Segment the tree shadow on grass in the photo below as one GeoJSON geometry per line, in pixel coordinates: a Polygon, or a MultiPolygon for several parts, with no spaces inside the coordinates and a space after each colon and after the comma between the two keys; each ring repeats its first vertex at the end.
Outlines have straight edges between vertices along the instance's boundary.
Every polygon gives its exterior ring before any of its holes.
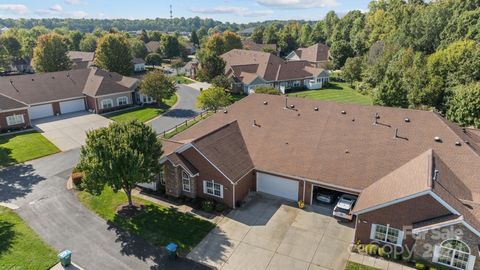
{"type": "MultiPolygon", "coordinates": [[[[13,165],[17,162],[16,161],[11,155],[12,155],[12,150],[8,148],[0,146],[0,169],[6,167],[13,165]]],[[[6,143],[5,138],[0,138],[0,144],[2,144],[6,143]]]]}
{"type": "Polygon", "coordinates": [[[32,187],[45,179],[45,178],[37,174],[34,169],[32,165],[26,164],[19,164],[19,165],[8,167],[0,170],[0,201],[3,202],[23,197],[32,192],[32,187]]]}
{"type": "Polygon", "coordinates": [[[14,225],[13,223],[6,221],[0,221],[0,257],[12,247],[14,238],[15,238],[14,225]]]}
{"type": "Polygon", "coordinates": [[[173,209],[163,208],[153,205],[145,205],[142,212],[132,217],[127,217],[117,214],[112,221],[108,221],[109,230],[114,230],[117,235],[116,241],[121,243],[121,251],[123,255],[134,256],[144,261],[151,260],[155,263],[150,269],[212,269],[200,264],[184,258],[171,259],[163,249],[168,243],[173,242],[179,245],[179,247],[184,249],[183,252],[200,241],[215,226],[207,221],[198,219],[192,216],[177,212],[173,209]]]}

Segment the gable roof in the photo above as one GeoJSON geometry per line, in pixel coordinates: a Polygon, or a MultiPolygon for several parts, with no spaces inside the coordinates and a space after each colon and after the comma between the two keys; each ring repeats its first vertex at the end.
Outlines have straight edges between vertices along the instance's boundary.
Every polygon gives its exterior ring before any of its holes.
{"type": "Polygon", "coordinates": [[[27,107],[29,106],[24,103],[20,102],[8,97],[3,95],[4,94],[0,94],[0,111],[11,110],[23,108],[27,107]]]}
{"type": "Polygon", "coordinates": [[[146,63],[144,59],[140,58],[134,58],[133,57],[132,62],[134,65],[137,64],[144,64],[146,63]]]}
{"type": "Polygon", "coordinates": [[[158,41],[149,41],[149,42],[145,44],[145,48],[146,47],[148,52],[151,53],[156,53],[160,47],[160,42],[158,41]]]}
{"type": "Polygon", "coordinates": [[[238,80],[246,84],[251,83],[255,78],[260,77],[266,81],[276,81],[309,78],[321,73],[324,69],[317,68],[312,64],[306,61],[290,61],[288,62],[277,56],[270,53],[248,50],[234,49],[220,56],[226,63],[225,72],[233,71],[232,75],[238,80]]]}
{"type": "Polygon", "coordinates": [[[94,55],[95,57],[95,52],[91,52],[73,51],[69,51],[67,54],[70,59],[72,62],[72,69],[84,69],[89,67],[93,65],[94,55]]]}
{"type": "Polygon", "coordinates": [[[249,50],[264,52],[264,50],[268,50],[277,51],[277,45],[275,44],[261,44],[257,43],[250,39],[246,39],[241,41],[244,49],[249,50]]]}
{"type": "Polygon", "coordinates": [[[329,47],[326,45],[321,43],[317,43],[307,48],[300,48],[296,50],[295,49],[295,54],[302,60],[308,61],[311,62],[315,62],[328,61],[329,59],[329,47]]]}
{"type": "Polygon", "coordinates": [[[0,108],[11,106],[20,106],[18,103],[29,105],[39,104],[59,100],[81,97],[85,94],[91,96],[103,95],[135,90],[138,79],[127,77],[112,72],[108,72],[95,68],[83,69],[46,73],[42,73],[4,77],[0,77],[0,93],[1,95],[17,102],[16,104],[4,98],[0,99],[0,108]]]}

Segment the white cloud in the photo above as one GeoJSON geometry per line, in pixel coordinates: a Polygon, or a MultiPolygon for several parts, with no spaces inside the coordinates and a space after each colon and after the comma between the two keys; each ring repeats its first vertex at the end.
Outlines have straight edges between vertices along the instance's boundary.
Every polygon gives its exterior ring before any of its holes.
{"type": "Polygon", "coordinates": [[[82,1],[80,0],[66,0],[64,1],[66,4],[73,5],[78,5],[82,3],[82,1]]]}
{"type": "Polygon", "coordinates": [[[54,12],[59,12],[63,11],[63,10],[62,6],[61,6],[57,4],[56,4],[51,7],[49,9],[54,12]]]}
{"type": "Polygon", "coordinates": [[[197,8],[192,8],[189,10],[195,13],[206,14],[231,14],[246,17],[260,17],[268,15],[273,14],[273,11],[269,10],[251,10],[247,8],[243,7],[231,6],[217,6],[219,7],[197,8]]]}
{"type": "Polygon", "coordinates": [[[0,4],[0,12],[4,12],[13,13],[17,15],[24,15],[28,13],[29,12],[28,7],[22,4],[0,4]]]}
{"type": "Polygon", "coordinates": [[[256,0],[257,3],[264,6],[274,7],[281,8],[297,9],[316,8],[333,7],[338,6],[338,4],[337,0],[256,0]]]}

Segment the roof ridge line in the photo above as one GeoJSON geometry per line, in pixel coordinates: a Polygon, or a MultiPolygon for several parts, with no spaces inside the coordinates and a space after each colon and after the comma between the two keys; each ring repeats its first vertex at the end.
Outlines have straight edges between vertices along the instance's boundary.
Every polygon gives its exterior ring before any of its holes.
{"type": "Polygon", "coordinates": [[[28,106],[30,105],[22,101],[18,100],[15,98],[9,96],[5,94],[0,92],[0,96],[1,95],[7,98],[11,99],[15,101],[23,104],[27,106],[28,106]]]}

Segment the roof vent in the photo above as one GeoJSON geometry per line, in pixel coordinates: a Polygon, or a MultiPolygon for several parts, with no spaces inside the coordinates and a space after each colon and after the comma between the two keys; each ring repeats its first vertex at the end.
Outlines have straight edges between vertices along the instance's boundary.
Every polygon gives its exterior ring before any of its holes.
{"type": "Polygon", "coordinates": [[[355,118],[352,118],[352,122],[355,122],[355,118]]]}
{"type": "Polygon", "coordinates": [[[292,109],[296,108],[295,107],[295,105],[291,104],[290,107],[292,109]]]}
{"type": "Polygon", "coordinates": [[[68,79],[70,77],[70,73],[68,71],[67,76],[68,79]]]}
{"type": "Polygon", "coordinates": [[[471,143],[467,140],[463,141],[468,145],[471,143]]]}
{"type": "Polygon", "coordinates": [[[442,139],[440,137],[436,136],[435,135],[434,140],[437,142],[442,142],[442,139]]]}
{"type": "Polygon", "coordinates": [[[377,111],[375,114],[375,119],[380,119],[380,117],[377,111]]]}
{"type": "Polygon", "coordinates": [[[253,122],[252,126],[255,127],[259,127],[261,126],[257,124],[256,120],[253,120],[253,122]]]}
{"type": "Polygon", "coordinates": [[[410,119],[408,117],[403,120],[407,123],[411,122],[410,121],[410,119]]]}
{"type": "Polygon", "coordinates": [[[11,79],[9,80],[11,85],[14,85],[13,79],[12,81],[11,79]]]}
{"type": "Polygon", "coordinates": [[[457,141],[455,143],[456,146],[461,146],[461,142],[457,141]]]}
{"type": "Polygon", "coordinates": [[[263,102],[264,105],[268,105],[268,102],[266,101],[263,102]]]}
{"type": "Polygon", "coordinates": [[[349,152],[350,154],[349,149],[345,149],[345,153],[348,154],[349,152]]]}
{"type": "Polygon", "coordinates": [[[395,132],[394,138],[398,138],[399,137],[398,134],[398,127],[397,129],[396,127],[395,132]]]}
{"type": "Polygon", "coordinates": [[[320,108],[316,107],[315,106],[314,111],[319,111],[319,109],[320,108]]]}
{"type": "Polygon", "coordinates": [[[34,81],[34,78],[32,78],[31,81],[34,81]]]}
{"type": "Polygon", "coordinates": [[[462,128],[463,133],[466,133],[466,128],[462,128]]]}
{"type": "Polygon", "coordinates": [[[347,112],[343,110],[342,109],[341,114],[345,115],[346,113],[347,112]]]}
{"type": "Polygon", "coordinates": [[[228,112],[228,110],[226,109],[222,112],[225,114],[229,113],[228,112]]]}
{"type": "Polygon", "coordinates": [[[55,79],[55,77],[53,76],[50,78],[55,79]]]}

